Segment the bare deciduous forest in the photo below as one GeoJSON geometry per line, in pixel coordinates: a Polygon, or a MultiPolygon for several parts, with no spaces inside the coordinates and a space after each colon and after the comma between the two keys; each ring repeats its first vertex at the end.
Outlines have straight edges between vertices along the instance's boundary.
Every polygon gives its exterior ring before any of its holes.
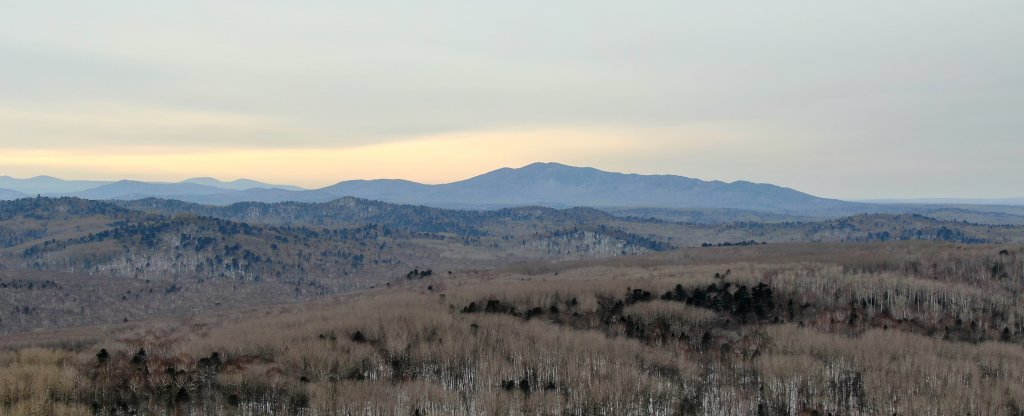
{"type": "Polygon", "coordinates": [[[383,287],[294,304],[240,308],[194,316],[6,336],[3,341],[0,409],[9,414],[352,415],[543,414],[576,415],[789,415],[928,414],[1021,415],[1024,398],[1024,307],[1018,300],[1024,284],[1024,247],[1009,245],[965,245],[938,241],[745,245],[684,249],[644,255],[522,266],[465,276],[421,272],[383,287]]]}

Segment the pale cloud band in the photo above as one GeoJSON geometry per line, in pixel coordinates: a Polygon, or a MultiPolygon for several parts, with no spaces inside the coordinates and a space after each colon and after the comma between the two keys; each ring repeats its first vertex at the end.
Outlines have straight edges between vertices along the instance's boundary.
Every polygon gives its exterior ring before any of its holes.
{"type": "Polygon", "coordinates": [[[161,181],[175,181],[202,174],[226,178],[246,177],[271,181],[283,181],[309,187],[320,187],[345,179],[376,178],[410,178],[430,183],[454,181],[504,166],[518,166],[556,156],[564,162],[577,163],[640,151],[648,146],[625,137],[604,133],[584,133],[579,129],[506,132],[478,132],[426,137],[375,144],[344,147],[253,147],[227,148],[184,146],[132,146],[125,148],[102,147],[66,149],[38,149],[14,148],[0,149],[0,166],[4,166],[8,174],[27,176],[44,170],[57,175],[103,179],[132,178],[161,181]]]}

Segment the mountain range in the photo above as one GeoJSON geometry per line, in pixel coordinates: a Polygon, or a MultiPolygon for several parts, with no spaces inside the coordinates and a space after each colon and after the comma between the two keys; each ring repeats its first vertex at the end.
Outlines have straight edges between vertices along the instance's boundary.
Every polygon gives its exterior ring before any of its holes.
{"type": "Polygon", "coordinates": [[[5,177],[0,180],[0,188],[30,195],[71,196],[99,200],[134,200],[152,197],[215,205],[222,205],[239,202],[325,202],[348,196],[390,202],[416,204],[448,208],[492,208],[533,205],[561,208],[576,206],[608,207],[713,208],[752,209],[768,212],[791,213],[814,211],[827,211],[858,206],[854,203],[817,197],[784,187],[740,181],[735,182],[707,181],[672,175],[645,175],[614,173],[591,168],[575,167],[554,163],[536,163],[520,168],[503,168],[458,182],[434,185],[391,179],[345,181],[319,189],[305,190],[290,186],[276,186],[249,180],[224,182],[211,178],[197,178],[175,183],[157,183],[126,180],[111,182],[83,181],[64,181],[49,176],[21,180],[5,177]]]}
{"type": "Polygon", "coordinates": [[[67,181],[44,176],[27,179],[0,178],[0,199],[13,199],[27,195],[70,196],[98,200],[138,200],[148,198],[162,198],[209,205],[227,205],[240,202],[326,202],[348,197],[443,208],[490,209],[519,206],[542,206],[556,208],[581,207],[631,209],[635,212],[639,208],[667,210],[739,210],[783,216],[827,217],[872,212],[888,213],[915,212],[922,208],[909,204],[887,204],[844,201],[819,197],[781,186],[743,181],[729,182],[703,180],[673,175],[644,175],[609,172],[587,167],[577,167],[556,163],[535,163],[519,168],[503,168],[461,181],[434,185],[396,179],[352,180],[317,189],[308,190],[286,185],[273,185],[245,179],[225,182],[212,178],[195,178],[175,183],[162,183],[125,180],[113,182],[85,181],[67,181]]]}
{"type": "Polygon", "coordinates": [[[157,182],[147,182],[131,180],[107,181],[79,180],[66,180],[49,176],[40,176],[24,179],[20,179],[7,176],[0,176],[0,200],[39,195],[46,196],[75,196],[88,199],[107,200],[128,200],[152,197],[191,197],[237,191],[246,191],[260,189],[272,189],[302,192],[303,188],[291,185],[274,185],[247,179],[240,179],[228,182],[208,177],[191,178],[177,183],[157,182]]]}
{"type": "Polygon", "coordinates": [[[66,180],[45,175],[24,179],[19,179],[8,176],[0,176],[0,189],[11,191],[19,192],[23,194],[35,196],[40,194],[47,195],[68,194],[87,190],[111,183],[106,181],[74,180],[66,180]]]}

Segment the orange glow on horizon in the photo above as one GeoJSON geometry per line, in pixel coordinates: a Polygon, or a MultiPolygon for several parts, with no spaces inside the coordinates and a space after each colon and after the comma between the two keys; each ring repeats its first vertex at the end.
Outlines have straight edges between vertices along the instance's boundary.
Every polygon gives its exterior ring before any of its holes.
{"type": "Polygon", "coordinates": [[[310,188],[317,188],[352,179],[398,178],[430,183],[444,183],[460,180],[501,167],[517,167],[540,161],[575,163],[638,150],[637,145],[628,135],[609,131],[553,130],[448,134],[409,140],[340,148],[211,148],[141,147],[110,149],[3,149],[0,153],[1,174],[22,177],[45,174],[70,179],[96,179],[105,180],[128,179],[172,182],[199,176],[212,176],[224,180],[245,178],[280,184],[293,184],[310,188]]]}

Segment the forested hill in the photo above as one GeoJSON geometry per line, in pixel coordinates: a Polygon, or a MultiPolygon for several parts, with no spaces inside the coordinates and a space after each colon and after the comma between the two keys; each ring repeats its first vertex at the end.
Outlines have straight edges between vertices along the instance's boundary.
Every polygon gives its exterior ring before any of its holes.
{"type": "Polygon", "coordinates": [[[0,313],[0,331],[29,328],[40,319],[52,319],[54,326],[87,321],[99,313],[106,319],[136,318],[156,313],[208,310],[220,304],[241,306],[310,298],[436,274],[470,274],[522,264],[540,265],[638,255],[687,247],[753,245],[801,242],[880,242],[902,240],[934,240],[960,243],[1023,243],[1022,228],[941,221],[918,215],[863,215],[826,221],[769,223],[745,222],[712,225],[620,218],[592,209],[512,208],[488,211],[450,210],[347,198],[326,203],[245,203],[224,207],[212,207],[167,200],[148,200],[119,204],[73,198],[26,198],[0,203],[0,281],[20,294],[6,315],[0,313]],[[39,304],[52,305],[46,309],[33,309],[39,304]]]}
{"type": "Polygon", "coordinates": [[[591,224],[621,221],[615,217],[602,211],[587,208],[555,209],[543,207],[521,207],[496,210],[464,210],[444,209],[418,205],[396,204],[350,197],[344,197],[337,200],[321,203],[285,202],[276,203],[242,202],[226,206],[204,205],[173,200],[151,198],[133,201],[117,201],[118,205],[128,209],[171,215],[179,213],[186,213],[257,224],[278,224],[303,225],[313,227],[341,227],[365,224],[385,224],[395,228],[421,232],[443,232],[464,235],[481,235],[487,227],[503,221],[525,222],[530,221],[563,224],[591,224]]]}

